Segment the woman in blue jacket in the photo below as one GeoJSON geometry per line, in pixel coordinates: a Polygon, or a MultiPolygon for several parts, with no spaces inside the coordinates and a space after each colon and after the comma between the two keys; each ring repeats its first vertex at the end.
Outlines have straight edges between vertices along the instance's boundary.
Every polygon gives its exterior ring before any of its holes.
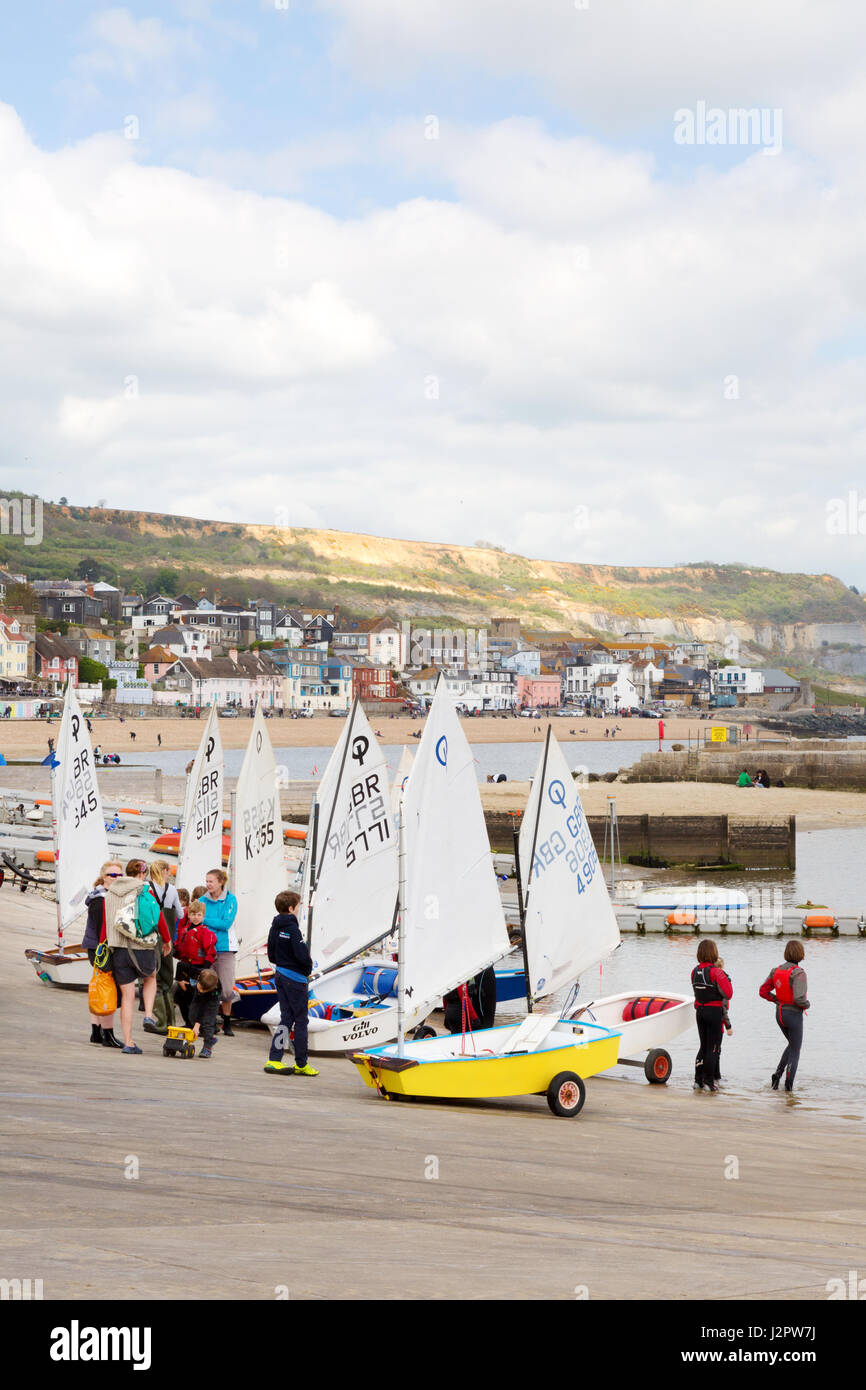
{"type": "Polygon", "coordinates": [[[227,890],[227,875],[221,868],[209,871],[205,879],[207,891],[201,900],[205,907],[205,925],[215,933],[217,940],[217,952],[213,967],[219,975],[224,1036],[234,1036],[230,1019],[232,1004],[237,996],[234,987],[236,957],[239,943],[234,927],[238,904],[235,896],[227,890]]]}

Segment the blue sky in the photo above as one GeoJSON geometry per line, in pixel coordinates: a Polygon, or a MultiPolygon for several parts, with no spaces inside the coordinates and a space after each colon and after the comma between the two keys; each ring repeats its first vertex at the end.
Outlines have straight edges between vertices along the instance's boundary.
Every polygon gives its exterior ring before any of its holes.
{"type": "Polygon", "coordinates": [[[662,9],[610,0],[296,0],[161,0],[125,6],[35,1],[6,10],[0,65],[0,403],[7,424],[0,457],[7,484],[75,498],[266,522],[289,511],[290,523],[472,543],[479,538],[541,557],[659,565],[696,557],[836,572],[866,587],[863,535],[830,533],[827,508],[860,484],[864,412],[863,150],[859,124],[866,90],[866,18],[851,1],[730,0],[724,8],[669,0],[662,9]],[[750,143],[676,144],[673,113],[699,105],[781,111],[777,152],[750,143]]]}

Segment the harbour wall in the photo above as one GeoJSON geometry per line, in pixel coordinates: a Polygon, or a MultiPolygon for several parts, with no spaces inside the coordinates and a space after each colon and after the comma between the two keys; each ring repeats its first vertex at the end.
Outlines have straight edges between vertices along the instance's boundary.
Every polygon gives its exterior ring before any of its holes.
{"type": "MultiPolygon", "coordinates": [[[[866,748],[859,746],[843,749],[822,746],[806,749],[778,748],[765,743],[758,749],[743,744],[729,750],[720,745],[696,748],[679,752],[646,753],[630,768],[621,770],[620,780],[631,782],[705,781],[735,784],[744,768],[753,776],[758,769],[765,769],[772,783],[813,789],[866,791],[866,748]]],[[[744,795],[752,793],[744,788],[744,795]]]]}
{"type": "MultiPolygon", "coordinates": [[[[659,867],[735,865],[751,868],[796,867],[796,819],[793,815],[774,819],[740,819],[721,814],[680,816],[640,814],[618,816],[619,851],[623,859],[659,867]]],[[[506,852],[513,848],[512,817],[510,813],[489,811],[484,813],[492,850],[506,852]]],[[[587,820],[597,852],[603,856],[610,827],[605,816],[588,816],[587,820]]]]}

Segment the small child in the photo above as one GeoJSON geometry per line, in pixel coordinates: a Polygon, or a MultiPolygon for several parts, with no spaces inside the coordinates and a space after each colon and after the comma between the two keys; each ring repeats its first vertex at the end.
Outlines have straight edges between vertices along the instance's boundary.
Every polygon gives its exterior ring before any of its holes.
{"type": "Polygon", "coordinates": [[[202,970],[198,976],[189,1009],[189,1019],[195,1038],[202,1037],[203,1045],[199,1054],[200,1058],[211,1058],[214,1041],[214,1029],[220,1000],[219,987],[219,978],[215,970],[207,968],[202,970]]]}
{"type": "Polygon", "coordinates": [[[184,916],[178,924],[174,952],[177,961],[174,996],[185,1022],[189,1026],[189,1009],[194,993],[194,983],[204,969],[213,965],[216,953],[216,935],[204,924],[205,904],[197,899],[190,903],[184,916]]]}
{"type": "MultiPolygon", "coordinates": [[[[729,1016],[727,1001],[722,1004],[722,1012],[723,1026],[726,1033],[729,1037],[732,1036],[732,1028],[729,1016]]],[[[724,969],[724,962],[723,958],[719,957],[718,965],[724,969]]]]}

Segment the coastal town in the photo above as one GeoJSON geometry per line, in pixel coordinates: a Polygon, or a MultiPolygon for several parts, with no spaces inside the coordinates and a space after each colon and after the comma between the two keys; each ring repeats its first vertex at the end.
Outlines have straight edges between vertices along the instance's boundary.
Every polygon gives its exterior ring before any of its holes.
{"type": "Polygon", "coordinates": [[[333,607],[288,609],[271,600],[251,599],[246,606],[208,595],[128,594],[106,581],[33,579],[0,572],[0,689],[11,717],[31,711],[33,700],[61,693],[70,679],[83,700],[162,712],[200,710],[213,704],[225,712],[249,712],[260,702],[267,713],[281,715],[346,714],[355,698],[377,714],[429,708],[440,676],[461,715],[515,715],[557,711],[629,717],[674,709],[696,712],[743,706],[768,713],[811,704],[809,686],[780,667],[741,664],[691,636],[657,640],[650,631],[635,630],[620,638],[527,628],[519,619],[492,615],[486,628],[438,626],[434,617],[408,619],[392,612],[373,618],[356,617],[333,607]]]}

